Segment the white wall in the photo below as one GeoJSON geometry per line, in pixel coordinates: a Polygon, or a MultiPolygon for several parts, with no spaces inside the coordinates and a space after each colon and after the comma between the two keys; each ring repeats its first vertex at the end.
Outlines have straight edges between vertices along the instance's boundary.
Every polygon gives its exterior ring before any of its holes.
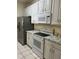
{"type": "Polygon", "coordinates": [[[20,16],[24,16],[24,7],[23,3],[17,2],[17,17],[20,16]]]}
{"type": "Polygon", "coordinates": [[[34,0],[31,2],[26,4],[20,3],[22,2],[17,2],[17,16],[31,16],[32,9],[30,9],[34,7],[31,7],[32,4],[40,0],[34,0]],[[25,8],[25,6],[26,6],[26,7],[25,8]]]}
{"type": "Polygon", "coordinates": [[[25,7],[24,14],[26,16],[30,16],[35,15],[33,14],[37,12],[36,7],[37,6],[34,6],[37,1],[40,1],[38,0],[33,0],[31,3],[27,4],[27,7],[25,7]],[[33,11],[34,10],[36,11],[33,11]]]}
{"type": "Polygon", "coordinates": [[[24,15],[27,16],[32,16],[31,12],[32,14],[32,8],[33,7],[29,6],[25,8],[24,13],[25,11],[24,15]]]}

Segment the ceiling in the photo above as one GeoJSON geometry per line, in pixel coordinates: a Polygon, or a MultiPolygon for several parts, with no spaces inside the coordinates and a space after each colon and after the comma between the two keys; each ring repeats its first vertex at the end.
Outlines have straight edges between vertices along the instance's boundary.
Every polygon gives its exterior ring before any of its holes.
{"type": "Polygon", "coordinates": [[[17,3],[21,3],[25,6],[23,7],[26,7],[40,0],[17,0],[17,3]]]}
{"type": "Polygon", "coordinates": [[[28,3],[34,0],[16,0],[19,2],[24,3],[28,3]]]}

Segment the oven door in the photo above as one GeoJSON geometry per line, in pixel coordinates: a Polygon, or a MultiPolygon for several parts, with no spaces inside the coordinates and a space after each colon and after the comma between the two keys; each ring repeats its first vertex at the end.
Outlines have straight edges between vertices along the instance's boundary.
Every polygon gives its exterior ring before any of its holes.
{"type": "Polygon", "coordinates": [[[44,42],[43,37],[36,35],[34,35],[33,38],[33,49],[35,49],[42,53],[43,53],[43,46],[44,42]]]}

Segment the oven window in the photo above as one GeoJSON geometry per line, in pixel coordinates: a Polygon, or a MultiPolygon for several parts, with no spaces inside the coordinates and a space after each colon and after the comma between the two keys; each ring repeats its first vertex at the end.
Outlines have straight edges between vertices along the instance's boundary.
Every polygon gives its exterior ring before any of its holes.
{"type": "Polygon", "coordinates": [[[34,42],[35,43],[33,43],[36,47],[41,49],[41,42],[34,39],[33,38],[34,42]]]}

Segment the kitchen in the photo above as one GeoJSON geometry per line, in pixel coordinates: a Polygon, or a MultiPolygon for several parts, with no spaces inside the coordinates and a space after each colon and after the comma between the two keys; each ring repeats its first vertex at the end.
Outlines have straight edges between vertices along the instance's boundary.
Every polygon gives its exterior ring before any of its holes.
{"type": "Polygon", "coordinates": [[[18,36],[17,34],[18,38],[17,36],[18,41],[17,46],[17,50],[21,50],[21,52],[18,51],[17,55],[18,57],[18,59],[34,59],[32,58],[36,57],[36,59],[40,58],[41,59],[61,59],[61,8],[60,4],[61,6],[61,1],[59,0],[17,0],[17,30],[18,34],[17,32],[18,36]],[[32,54],[35,56],[33,57],[32,55],[28,57],[28,54],[32,54]],[[31,50],[30,51],[30,52],[27,51],[31,50]],[[27,53],[24,52],[29,52],[27,53]],[[22,54],[22,58],[21,56],[22,54]]]}

